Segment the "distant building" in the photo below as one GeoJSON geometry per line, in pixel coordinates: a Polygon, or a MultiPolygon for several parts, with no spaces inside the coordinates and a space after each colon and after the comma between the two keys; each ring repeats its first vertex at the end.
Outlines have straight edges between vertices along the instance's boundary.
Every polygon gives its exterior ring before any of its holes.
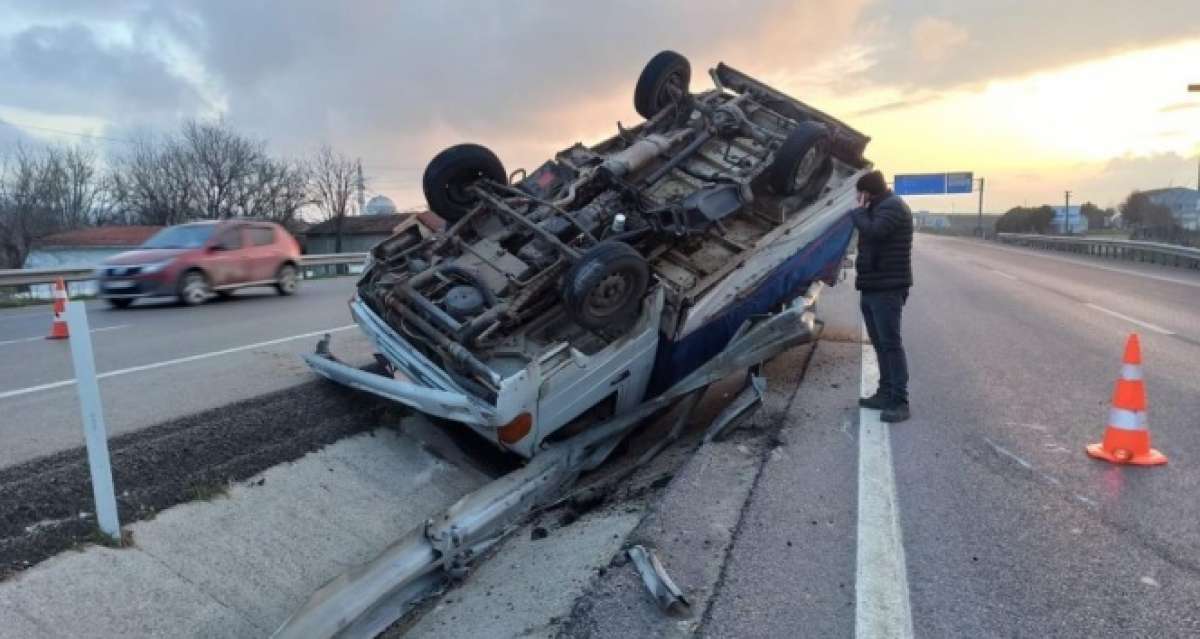
{"type": "Polygon", "coordinates": [[[948,228],[950,225],[947,215],[941,214],[933,214],[928,211],[919,211],[914,214],[914,228],[919,229],[940,230],[948,228]]]}
{"type": "Polygon", "coordinates": [[[112,255],[135,248],[164,227],[158,226],[102,226],[77,229],[53,234],[38,239],[25,262],[25,268],[39,268],[95,266],[112,255]]]}
{"type": "Polygon", "coordinates": [[[1081,234],[1086,233],[1089,229],[1088,218],[1081,213],[1081,206],[1075,205],[1068,208],[1061,206],[1050,206],[1054,211],[1054,216],[1051,221],[1051,226],[1052,232],[1062,234],[1081,234]]]}
{"type": "MultiPolygon", "coordinates": [[[[78,229],[52,234],[36,240],[24,263],[24,268],[92,267],[97,266],[106,258],[137,247],[164,227],[158,226],[103,226],[78,229]]],[[[71,282],[69,288],[72,295],[95,294],[95,283],[91,281],[71,282]]],[[[28,290],[31,297],[48,300],[52,294],[50,285],[34,285],[28,290]]]]}
{"type": "Polygon", "coordinates": [[[1151,202],[1167,207],[1177,224],[1187,230],[1200,230],[1200,190],[1182,187],[1171,187],[1167,188],[1149,190],[1143,192],[1151,202]]]}
{"type": "MultiPolygon", "coordinates": [[[[345,217],[342,222],[342,253],[354,253],[367,252],[381,241],[389,237],[399,225],[414,219],[432,231],[441,231],[444,227],[444,220],[432,213],[427,211],[386,214],[379,214],[345,217]]],[[[336,220],[329,220],[309,227],[305,233],[305,251],[310,254],[327,254],[336,252],[336,220]]]]}
{"type": "Polygon", "coordinates": [[[382,195],[376,195],[366,202],[363,212],[364,215],[391,215],[397,213],[397,207],[391,199],[382,195]]]}
{"type": "MultiPolygon", "coordinates": [[[[946,234],[960,236],[975,236],[980,222],[980,217],[976,214],[936,214],[925,211],[919,211],[914,214],[914,228],[919,231],[946,234]]],[[[984,213],[982,217],[982,224],[985,234],[991,234],[994,230],[995,224],[1000,215],[984,213]]]]}

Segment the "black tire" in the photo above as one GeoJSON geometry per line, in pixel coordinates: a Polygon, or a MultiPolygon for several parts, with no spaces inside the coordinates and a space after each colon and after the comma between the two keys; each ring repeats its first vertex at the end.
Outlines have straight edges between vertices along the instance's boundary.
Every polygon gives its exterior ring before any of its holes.
{"type": "Polygon", "coordinates": [[[285,263],[277,270],[275,287],[279,295],[284,296],[289,296],[295,294],[298,288],[299,282],[299,272],[295,265],[289,263],[285,263]]]}
{"type": "Polygon", "coordinates": [[[803,192],[809,194],[823,187],[829,176],[831,135],[826,127],[816,123],[807,122],[801,124],[789,134],[781,146],[776,150],[774,160],[768,172],[768,181],[772,190],[779,195],[792,195],[803,192]],[[807,179],[803,178],[802,173],[807,175],[807,179]]]}
{"type": "Polygon", "coordinates": [[[481,177],[507,184],[507,174],[502,164],[495,154],[485,147],[474,144],[461,144],[444,149],[428,164],[423,176],[423,191],[430,209],[445,220],[449,225],[461,219],[478,201],[467,192],[467,188],[481,177]]]}
{"type": "Polygon", "coordinates": [[[635,316],[649,284],[649,268],[645,259],[630,245],[617,241],[606,241],[598,244],[585,253],[568,271],[564,279],[563,294],[564,307],[569,318],[584,328],[595,330],[620,326],[635,316]]]}
{"type": "Polygon", "coordinates": [[[646,119],[650,119],[660,111],[676,101],[671,93],[673,88],[687,94],[690,81],[690,64],[686,58],[680,54],[669,50],[664,50],[653,57],[642,70],[636,85],[634,95],[634,104],[636,111],[646,119]]]}
{"type": "Polygon", "coordinates": [[[130,298],[107,298],[106,300],[110,307],[117,309],[126,309],[132,304],[134,300],[130,298]]]}

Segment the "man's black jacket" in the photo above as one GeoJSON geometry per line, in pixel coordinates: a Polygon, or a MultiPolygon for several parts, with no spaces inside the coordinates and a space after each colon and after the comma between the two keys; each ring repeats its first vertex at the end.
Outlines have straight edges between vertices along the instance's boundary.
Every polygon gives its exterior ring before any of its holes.
{"type": "Polygon", "coordinates": [[[885,291],[911,287],[913,283],[911,260],[913,236],[913,217],[907,205],[900,197],[889,192],[881,197],[872,199],[868,207],[855,209],[852,213],[853,222],[859,233],[858,244],[856,289],[863,291],[885,291]]]}

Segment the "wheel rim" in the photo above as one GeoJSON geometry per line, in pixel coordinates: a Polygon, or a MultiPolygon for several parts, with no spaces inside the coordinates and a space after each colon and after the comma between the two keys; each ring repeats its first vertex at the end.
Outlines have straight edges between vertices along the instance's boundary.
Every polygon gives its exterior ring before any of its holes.
{"type": "Polygon", "coordinates": [[[191,304],[197,304],[204,301],[208,297],[207,284],[203,276],[196,274],[187,275],[184,288],[184,297],[187,302],[191,304]]]}
{"type": "Polygon", "coordinates": [[[820,165],[819,158],[820,154],[818,148],[814,147],[806,152],[797,165],[796,173],[792,183],[795,190],[804,187],[813,177],[820,165]]]}
{"type": "Polygon", "coordinates": [[[684,84],[683,78],[681,73],[678,71],[667,76],[663,82],[656,96],[657,106],[659,110],[666,107],[670,103],[678,99],[684,92],[683,86],[684,84]]]}
{"type": "Polygon", "coordinates": [[[289,293],[294,292],[297,286],[297,277],[296,270],[290,266],[283,268],[280,277],[279,285],[284,291],[289,293]]]}
{"type": "Polygon", "coordinates": [[[456,175],[446,184],[446,193],[449,200],[456,205],[462,207],[466,207],[471,205],[475,202],[477,198],[467,190],[471,185],[482,176],[479,172],[472,171],[456,175]]]}
{"type": "Polygon", "coordinates": [[[589,314],[595,317],[602,318],[610,317],[623,307],[633,288],[630,278],[627,274],[614,273],[606,277],[594,287],[585,300],[585,305],[589,314]]]}

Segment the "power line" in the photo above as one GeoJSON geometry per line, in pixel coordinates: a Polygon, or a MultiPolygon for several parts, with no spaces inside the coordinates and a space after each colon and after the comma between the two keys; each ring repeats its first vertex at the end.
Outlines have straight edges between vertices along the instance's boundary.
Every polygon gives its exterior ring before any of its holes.
{"type": "Polygon", "coordinates": [[[7,119],[0,119],[0,123],[11,127],[48,132],[79,137],[82,138],[103,140],[122,143],[133,143],[132,140],[89,134],[53,128],[14,122],[7,119]]]}

